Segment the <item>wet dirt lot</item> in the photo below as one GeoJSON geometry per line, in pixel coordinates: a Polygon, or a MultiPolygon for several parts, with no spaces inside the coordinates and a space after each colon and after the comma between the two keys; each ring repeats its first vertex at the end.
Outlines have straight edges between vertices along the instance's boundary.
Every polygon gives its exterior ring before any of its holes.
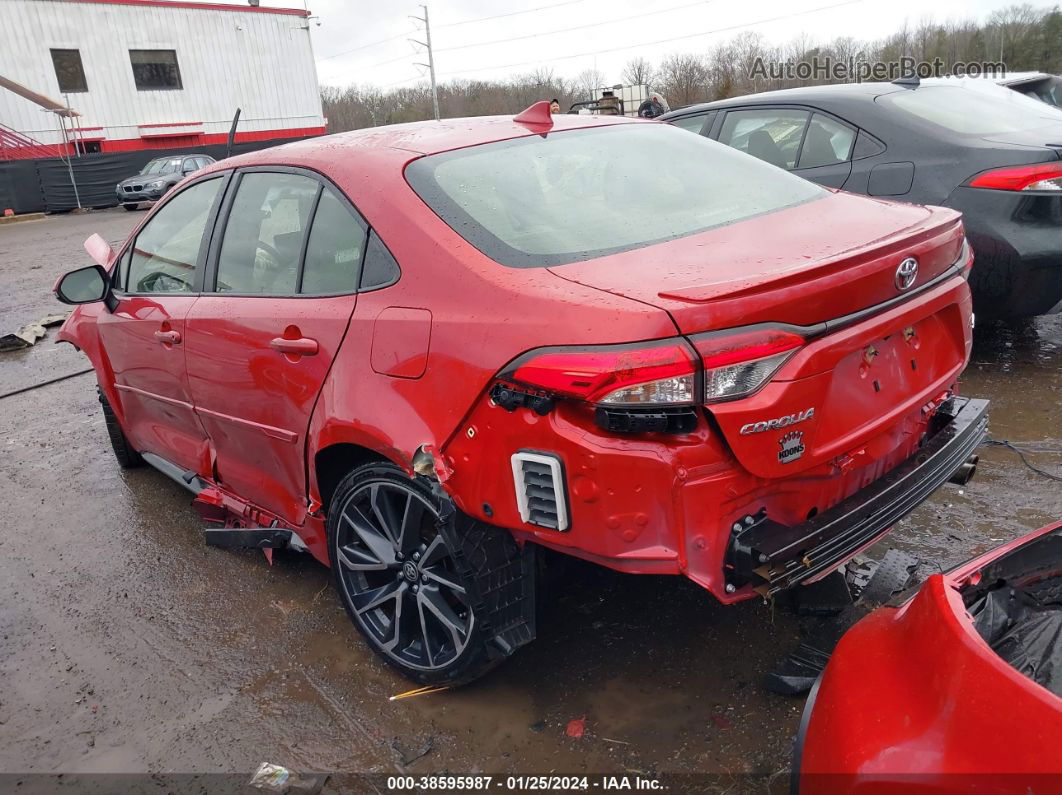
{"type": "MultiPolygon", "coordinates": [[[[760,680],[798,639],[795,618],[757,602],[724,609],[696,587],[678,578],[630,577],[573,562],[543,590],[538,640],[484,680],[461,690],[390,703],[388,696],[410,688],[363,645],[333,593],[327,571],[307,557],[280,553],[271,568],[260,553],[206,548],[188,493],[150,468],[122,472],[109,448],[91,374],[78,376],[0,400],[0,479],[4,484],[0,555],[0,774],[121,772],[248,773],[266,760],[296,769],[390,773],[711,773],[720,792],[754,774],[783,792],[802,701],[764,691],[760,680]],[[586,734],[578,740],[566,735],[569,720],[586,717],[586,734]]],[[[943,568],[1062,516],[1061,485],[1031,471],[1011,448],[985,446],[979,475],[967,488],[944,487],[872,552],[895,545],[943,568]]],[[[1062,319],[1055,317],[1015,327],[979,328],[971,365],[963,380],[963,393],[993,399],[990,437],[1019,445],[1032,465],[1062,475],[1062,319]]],[[[105,211],[0,226],[0,334],[59,309],[49,291],[59,272],[88,262],[80,243],[94,230],[117,243],[143,214],[105,211]]],[[[29,350],[0,355],[0,395],[83,369],[88,362],[66,345],[53,345],[54,332],[29,350]]]]}

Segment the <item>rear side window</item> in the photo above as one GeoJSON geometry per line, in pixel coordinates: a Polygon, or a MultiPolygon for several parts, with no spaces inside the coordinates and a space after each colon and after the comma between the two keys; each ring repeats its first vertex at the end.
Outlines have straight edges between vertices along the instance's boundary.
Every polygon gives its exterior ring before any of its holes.
{"type": "Polygon", "coordinates": [[[217,266],[216,291],[250,295],[291,295],[297,293],[297,281],[302,250],[319,184],[315,179],[295,174],[259,172],[242,174],[226,223],[217,266]]]}
{"type": "Polygon", "coordinates": [[[850,127],[820,113],[813,113],[801,150],[797,168],[810,168],[843,163],[850,159],[857,132],[850,127]]]}
{"type": "Polygon", "coordinates": [[[703,134],[705,125],[707,121],[714,117],[714,113],[708,114],[702,113],[696,115],[686,116],[672,120],[668,120],[669,123],[676,127],[700,134],[703,134]]]}
{"type": "Polygon", "coordinates": [[[731,111],[726,114],[719,137],[720,142],[744,152],[781,168],[791,169],[795,167],[802,138],[810,114],[806,111],[783,109],[765,108],[763,109],[731,111]]]}
{"type": "Polygon", "coordinates": [[[196,265],[205,229],[222,181],[219,177],[198,183],[184,190],[169,201],[148,221],[135,240],[129,266],[127,290],[138,293],[171,293],[190,292],[193,286],[196,265]]]}
{"type": "Polygon", "coordinates": [[[300,292],[310,294],[354,293],[358,288],[359,271],[367,236],[365,227],[331,189],[324,188],[315,213],[306,252],[300,292]]]}
{"type": "Polygon", "coordinates": [[[541,136],[535,135],[437,154],[413,161],[406,169],[407,180],[420,197],[455,231],[496,262],[517,267],[552,266],[583,260],[679,238],[825,196],[823,189],[794,175],[787,174],[700,136],[687,134],[668,125],[619,124],[606,127],[563,131],[541,136]]]}
{"type": "Polygon", "coordinates": [[[399,267],[393,256],[376,233],[371,230],[368,242],[360,288],[364,291],[381,288],[392,284],[398,280],[400,273],[399,267]]]}

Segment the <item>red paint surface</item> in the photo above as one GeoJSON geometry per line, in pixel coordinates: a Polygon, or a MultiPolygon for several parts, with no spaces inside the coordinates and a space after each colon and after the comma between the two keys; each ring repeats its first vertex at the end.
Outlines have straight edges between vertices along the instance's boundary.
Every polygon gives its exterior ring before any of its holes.
{"type": "MultiPolygon", "coordinates": [[[[216,488],[227,509],[263,511],[298,530],[318,560],[327,561],[322,517],[307,514],[307,506],[327,502],[318,483],[316,455],[336,445],[354,446],[409,469],[417,449],[432,450],[443,487],[463,511],[529,540],[627,572],[685,574],[727,603],[755,596],[750,587],[726,594],[722,558],[734,519],[766,507],[773,520],[794,525],[848,497],[914,453],[930,419],[923,408],[954,388],[971,346],[969,289],[958,275],[908,301],[797,349],[772,382],[754,396],[700,409],[697,430],[685,436],[609,434],[595,424],[590,403],[561,398],[548,416],[496,407],[487,396],[499,372],[531,349],[661,340],[764,321],[821,322],[880,299],[901,255],[917,249],[931,274],[957,252],[963,230],[954,212],[831,193],[813,203],[634,251],[557,268],[506,268],[484,256],[435,215],[405,183],[402,168],[419,154],[533,134],[510,118],[484,118],[392,126],[309,140],[228,159],[196,175],[247,166],[292,165],[324,173],[349,197],[396,258],[403,274],[396,284],[353,297],[297,299],[211,295],[138,299],[112,315],[100,303],[76,309],[61,336],[78,343],[95,363],[101,384],[134,444],[193,468],[216,488]],[[561,533],[522,523],[516,507],[509,456],[521,449],[552,452],[561,458],[568,483],[571,530],[561,533]],[[810,445],[800,461],[779,463],[777,434],[740,435],[741,424],[804,411],[816,406],[815,419],[801,426],[810,445]],[[293,356],[270,345],[276,337],[317,340],[316,356],[293,356]],[[150,335],[167,322],[184,340],[167,351],[150,335]],[[859,367],[870,345],[880,351],[866,370],[859,367]],[[115,383],[131,385],[141,392],[114,390],[115,383]],[[917,345],[901,332],[914,328],[917,345]]],[[[553,135],[570,128],[651,122],[565,115],[553,117],[553,135]]]]}
{"type": "Polygon", "coordinates": [[[910,602],[900,608],[881,608],[856,625],[843,637],[824,672],[813,706],[801,755],[801,792],[848,793],[910,791],[930,793],[990,792],[1022,794],[1057,791],[1062,769],[1062,700],[1002,661],[977,633],[957,590],[964,581],[994,559],[1062,525],[1052,525],[1008,543],[946,575],[933,575],[910,602]]]}
{"type": "MultiPolygon", "coordinates": [[[[135,138],[110,139],[105,137],[84,138],[85,141],[100,141],[102,153],[127,151],[170,150],[228,143],[228,133],[179,132],[142,135],[135,138]]],[[[234,141],[238,143],[316,137],[326,133],[326,126],[237,132],[234,141]]],[[[50,156],[74,153],[75,143],[70,141],[63,149],[63,144],[32,146],[12,146],[4,149],[4,156],[8,159],[32,159],[42,157],[45,148],[50,156]]]]}

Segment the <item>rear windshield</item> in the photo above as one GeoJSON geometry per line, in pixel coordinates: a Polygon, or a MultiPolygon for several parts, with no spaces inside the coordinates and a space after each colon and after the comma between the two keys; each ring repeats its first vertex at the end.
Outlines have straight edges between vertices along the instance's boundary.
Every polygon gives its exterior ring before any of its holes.
{"type": "Polygon", "coordinates": [[[1048,105],[1008,89],[995,90],[991,85],[983,89],[942,86],[924,86],[913,90],[904,90],[879,97],[878,101],[891,105],[907,113],[959,134],[982,135],[1022,132],[1054,125],[1062,125],[1062,112],[1048,105]]]}
{"type": "Polygon", "coordinates": [[[528,267],[558,265],[649,246],[826,196],[824,189],[746,154],[664,124],[636,123],[531,136],[438,154],[413,161],[405,171],[412,189],[454,230],[486,255],[505,266],[528,267]]]}

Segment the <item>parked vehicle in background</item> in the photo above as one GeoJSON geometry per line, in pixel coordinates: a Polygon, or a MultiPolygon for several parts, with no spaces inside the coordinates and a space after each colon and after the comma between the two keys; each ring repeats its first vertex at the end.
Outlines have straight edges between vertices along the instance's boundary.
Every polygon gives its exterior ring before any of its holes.
{"type": "Polygon", "coordinates": [[[973,342],[968,250],[959,213],[830,192],[719,144],[658,124],[613,117],[550,114],[544,101],[517,116],[449,120],[367,129],[236,157],[211,166],[174,189],[115,253],[97,236],[86,245],[99,265],[70,272],[55,287],[60,300],[80,304],[59,333],[94,362],[110,438],[123,467],[147,461],[193,491],[203,516],[227,526],[211,538],[271,547],[291,544],[333,567],[336,588],[354,623],[383,658],[419,682],[461,683],[478,675],[535,637],[533,552],[538,544],[626,572],[685,575],[728,604],[822,578],[875,540],[962,467],[985,435],[987,402],[956,395],[973,342]]]}
{"type": "Polygon", "coordinates": [[[976,260],[970,282],[978,317],[1009,318],[1055,313],[1062,310],[1062,111],[1012,91],[983,91],[969,86],[972,81],[936,81],[924,85],[877,83],[833,85],[768,92],[689,107],[665,115],[662,120],[722,142],[822,185],[867,195],[949,207],[961,211],[976,260]]]}
{"type": "Polygon", "coordinates": [[[157,158],[148,162],[140,173],[119,183],[116,188],[118,202],[128,211],[136,210],[141,202],[155,202],[185,177],[216,162],[214,158],[207,155],[197,154],[185,155],[177,154],[157,158]]]}
{"type": "Polygon", "coordinates": [[[923,793],[991,792],[1020,794],[1056,791],[1062,765],[1058,739],[1062,734],[1062,524],[1055,524],[1015,540],[949,572],[931,576],[912,598],[902,597],[870,614],[844,635],[809,696],[799,730],[793,769],[794,791],[813,793],[846,793],[912,791],[923,793]]]}

